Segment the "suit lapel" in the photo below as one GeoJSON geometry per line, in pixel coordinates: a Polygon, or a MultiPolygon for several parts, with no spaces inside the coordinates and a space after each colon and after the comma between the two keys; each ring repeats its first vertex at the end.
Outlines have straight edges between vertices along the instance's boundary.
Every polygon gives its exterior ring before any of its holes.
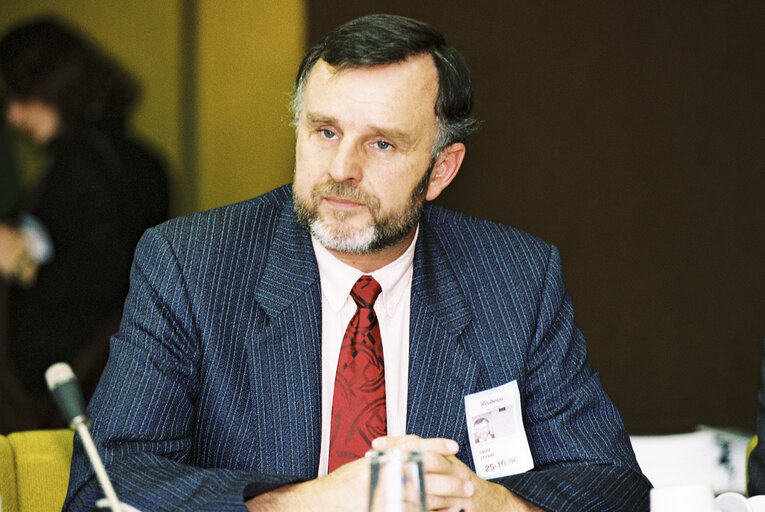
{"type": "Polygon", "coordinates": [[[254,293],[255,299],[263,313],[260,324],[253,329],[254,342],[249,344],[255,374],[252,389],[262,442],[266,443],[259,452],[267,458],[266,466],[280,473],[313,478],[317,474],[321,438],[321,298],[319,274],[309,235],[296,221],[291,200],[287,200],[277,221],[263,273],[254,293]]]}
{"type": "Polygon", "coordinates": [[[311,287],[319,282],[318,269],[309,234],[298,224],[294,214],[291,199],[286,201],[275,226],[274,237],[269,252],[261,280],[257,286],[255,297],[260,305],[270,317],[279,316],[292,306],[311,287]]]}
{"type": "Polygon", "coordinates": [[[427,221],[423,216],[415,254],[411,303],[407,433],[412,433],[425,437],[445,437],[459,441],[463,438],[465,430],[464,396],[473,391],[477,376],[477,363],[461,344],[460,335],[471,320],[471,312],[443,250],[427,221]]]}

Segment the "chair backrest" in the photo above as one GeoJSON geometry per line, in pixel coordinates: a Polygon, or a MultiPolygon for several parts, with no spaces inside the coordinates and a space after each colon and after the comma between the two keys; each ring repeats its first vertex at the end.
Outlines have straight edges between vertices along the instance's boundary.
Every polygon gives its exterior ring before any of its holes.
{"type": "Polygon", "coordinates": [[[5,436],[0,436],[0,491],[3,512],[42,512],[62,509],[68,484],[73,442],[73,430],[61,430],[47,430],[15,432],[5,436]]]}
{"type": "Polygon", "coordinates": [[[12,448],[8,439],[4,436],[0,436],[0,504],[6,512],[18,510],[18,503],[16,491],[16,481],[15,468],[12,448]]]}

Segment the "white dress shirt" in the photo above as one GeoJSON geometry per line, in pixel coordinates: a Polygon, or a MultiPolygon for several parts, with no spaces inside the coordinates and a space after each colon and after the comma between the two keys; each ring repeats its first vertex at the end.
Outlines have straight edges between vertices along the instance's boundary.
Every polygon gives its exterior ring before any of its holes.
{"type": "MultiPolygon", "coordinates": [[[[413,241],[401,256],[386,266],[371,273],[372,277],[380,284],[382,291],[375,302],[374,309],[378,319],[384,352],[387,428],[388,435],[404,435],[406,426],[409,344],[410,297],[413,268],[414,250],[418,232],[418,227],[413,241]]],[[[328,473],[328,458],[332,405],[336,372],[342,340],[347,327],[357,308],[350,294],[354,284],[363,273],[336,258],[316,240],[311,238],[318,264],[322,294],[322,438],[318,477],[328,473]]]]}

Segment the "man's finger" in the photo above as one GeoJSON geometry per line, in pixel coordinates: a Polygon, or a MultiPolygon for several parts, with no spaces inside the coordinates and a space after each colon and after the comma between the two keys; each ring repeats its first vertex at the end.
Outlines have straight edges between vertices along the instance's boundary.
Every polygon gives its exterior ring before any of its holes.
{"type": "Polygon", "coordinates": [[[445,456],[432,452],[425,452],[422,457],[423,463],[423,471],[426,473],[434,473],[447,474],[453,472],[452,462],[445,456]]]}
{"type": "Polygon", "coordinates": [[[452,475],[434,474],[428,474],[425,478],[425,491],[428,496],[436,496],[456,498],[470,498],[475,492],[475,488],[472,482],[452,475]]]}
{"type": "Polygon", "coordinates": [[[453,455],[457,453],[459,449],[459,444],[450,439],[438,438],[432,438],[424,439],[414,435],[395,436],[382,437],[375,439],[372,443],[372,449],[379,450],[399,449],[405,451],[433,452],[444,456],[453,455]]]}

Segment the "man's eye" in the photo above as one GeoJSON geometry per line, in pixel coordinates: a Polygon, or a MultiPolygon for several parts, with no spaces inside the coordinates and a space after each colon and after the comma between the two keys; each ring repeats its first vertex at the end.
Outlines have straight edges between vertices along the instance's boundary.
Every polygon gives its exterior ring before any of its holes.
{"type": "Polygon", "coordinates": [[[389,142],[383,141],[378,141],[374,144],[376,144],[377,148],[383,150],[387,150],[391,148],[392,146],[389,142]]]}
{"type": "Polygon", "coordinates": [[[330,139],[335,137],[335,133],[332,131],[328,129],[323,129],[322,128],[321,133],[325,138],[330,139]]]}

